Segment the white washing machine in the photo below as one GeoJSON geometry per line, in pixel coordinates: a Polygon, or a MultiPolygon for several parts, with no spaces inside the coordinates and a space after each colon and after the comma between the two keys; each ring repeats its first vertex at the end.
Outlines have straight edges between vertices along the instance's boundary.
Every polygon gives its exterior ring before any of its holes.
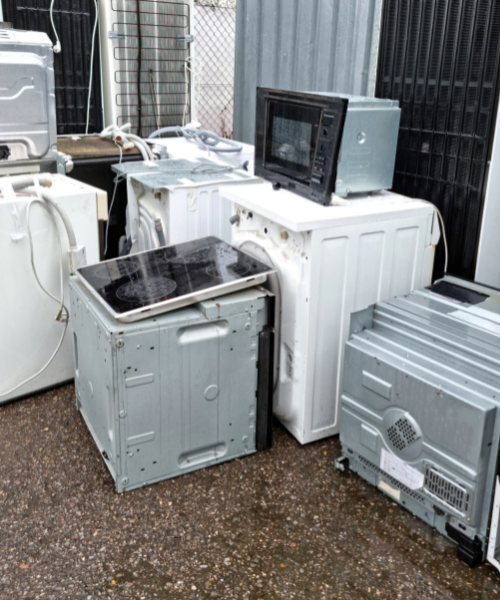
{"type": "Polygon", "coordinates": [[[408,198],[389,192],[359,196],[351,201],[333,197],[335,205],[323,206],[283,190],[276,191],[266,182],[257,188],[246,185],[221,188],[221,196],[234,204],[234,211],[240,218],[232,227],[232,244],[277,268],[278,274],[268,279],[270,288],[277,295],[276,328],[274,413],[287,429],[303,444],[338,433],[338,413],[344,345],[347,339],[351,313],[383,299],[405,294],[416,288],[430,284],[436,246],[440,236],[437,216],[432,205],[423,201],[408,198]]]}
{"type": "Polygon", "coordinates": [[[194,157],[152,161],[121,163],[112,167],[119,177],[127,177],[127,199],[126,234],[121,243],[120,253],[129,254],[157,248],[163,245],[175,244],[210,235],[214,235],[229,243],[231,236],[231,226],[229,220],[232,213],[231,204],[220,197],[220,190],[226,185],[261,184],[262,180],[244,170],[203,155],[194,157]]]}
{"type": "MultiPolygon", "coordinates": [[[[71,325],[70,321],[59,350],[50,364],[41,374],[8,395],[4,393],[26,380],[43,368],[59,343],[65,323],[55,320],[60,305],[44,293],[36,280],[31,264],[27,222],[27,206],[34,196],[24,191],[18,193],[14,201],[9,203],[0,193],[0,279],[1,283],[0,306],[0,404],[5,402],[46,389],[73,379],[74,371],[71,325]]],[[[107,196],[105,192],[62,175],[52,174],[40,174],[52,181],[52,186],[47,189],[53,199],[63,207],[72,223],[78,245],[85,246],[87,261],[93,263],[99,262],[99,238],[98,221],[107,219],[107,196]]],[[[30,207],[30,226],[33,243],[33,258],[40,282],[53,296],[60,299],[60,249],[54,224],[43,207],[37,202],[30,207]]],[[[67,256],[68,238],[61,221],[55,216],[61,241],[64,290],[64,303],[69,309],[69,266],[67,256]]]]}

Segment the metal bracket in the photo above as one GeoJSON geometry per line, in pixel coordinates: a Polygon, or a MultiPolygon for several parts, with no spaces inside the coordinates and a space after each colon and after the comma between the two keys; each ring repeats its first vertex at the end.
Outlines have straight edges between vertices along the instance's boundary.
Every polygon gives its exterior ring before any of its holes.
{"type": "Polygon", "coordinates": [[[118,32],[114,31],[108,31],[108,38],[112,40],[124,40],[126,39],[126,35],[123,33],[118,32]]]}
{"type": "Polygon", "coordinates": [[[196,37],[192,34],[189,34],[185,35],[177,36],[177,38],[176,38],[178,42],[187,43],[193,43],[195,38],[196,37]]]}

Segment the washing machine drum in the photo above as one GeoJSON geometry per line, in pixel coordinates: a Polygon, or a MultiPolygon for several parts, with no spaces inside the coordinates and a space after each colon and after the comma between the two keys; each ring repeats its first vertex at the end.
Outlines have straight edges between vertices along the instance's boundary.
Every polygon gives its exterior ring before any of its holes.
{"type": "MultiPolygon", "coordinates": [[[[281,326],[281,317],[282,297],[279,270],[275,273],[269,275],[264,285],[269,291],[275,295],[275,334],[274,357],[274,376],[273,380],[275,391],[278,384],[279,366],[279,354],[281,326]]],[[[253,241],[247,240],[242,243],[238,248],[260,261],[276,269],[276,267],[271,257],[265,249],[253,241]]]]}

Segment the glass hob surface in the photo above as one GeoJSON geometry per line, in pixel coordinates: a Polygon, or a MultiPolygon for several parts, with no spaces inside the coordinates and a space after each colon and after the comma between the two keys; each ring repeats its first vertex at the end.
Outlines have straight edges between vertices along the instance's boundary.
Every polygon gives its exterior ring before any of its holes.
{"type": "Polygon", "coordinates": [[[254,285],[256,278],[273,272],[272,268],[215,237],[210,236],[191,241],[115,259],[78,269],[78,275],[116,317],[160,303],[165,303],[165,312],[181,305],[178,301],[183,299],[182,306],[189,304],[190,295],[194,296],[192,302],[197,302],[201,292],[210,290],[210,296],[232,292],[231,284],[238,284],[239,288],[254,285]]]}

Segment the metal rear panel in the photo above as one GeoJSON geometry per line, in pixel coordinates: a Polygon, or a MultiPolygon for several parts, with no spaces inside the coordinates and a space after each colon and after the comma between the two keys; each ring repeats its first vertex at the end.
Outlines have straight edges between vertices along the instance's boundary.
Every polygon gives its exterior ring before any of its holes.
{"type": "Polygon", "coordinates": [[[0,31],[0,100],[2,106],[0,112],[0,164],[6,162],[19,164],[45,160],[56,161],[55,151],[57,142],[54,76],[54,60],[51,42],[46,34],[4,29],[0,31]]]}
{"type": "MultiPolygon", "coordinates": [[[[95,17],[94,1],[90,0],[67,0],[54,3],[53,9],[54,23],[61,41],[62,51],[54,56],[55,88],[57,111],[57,134],[81,133],[85,132],[90,65],[91,43],[95,17]]],[[[4,16],[7,21],[11,21],[16,29],[41,32],[45,32],[55,44],[55,39],[49,16],[50,0],[4,0],[4,16]]],[[[96,38],[93,71],[89,132],[102,131],[101,79],[99,43],[96,38]]]]}
{"type": "Polygon", "coordinates": [[[76,278],[71,288],[71,310],[75,334],[77,404],[116,483],[117,492],[128,490],[254,452],[256,447],[259,335],[267,323],[267,292],[255,288],[214,300],[204,301],[192,307],[133,324],[119,324],[104,312],[76,278]]]}
{"type": "Polygon", "coordinates": [[[233,131],[235,139],[253,144],[254,132],[256,90],[258,86],[292,91],[309,90],[331,91],[369,96],[374,95],[379,30],[382,0],[325,2],[321,0],[238,0],[236,14],[236,47],[235,90],[233,131]]]}
{"type": "MultiPolygon", "coordinates": [[[[500,432],[500,349],[500,303],[493,292],[491,298],[487,288],[478,289],[486,295],[479,303],[460,302],[454,297],[441,295],[446,288],[434,286],[375,305],[352,316],[350,340],[346,343],[341,411],[340,439],[351,468],[441,532],[459,543],[459,553],[464,551],[464,543],[479,548],[477,556],[485,552],[496,475],[500,432]]],[[[458,282],[466,288],[471,284],[458,282]]]]}
{"type": "Polygon", "coordinates": [[[130,122],[134,133],[146,137],[157,128],[189,122],[191,110],[191,89],[189,71],[190,44],[182,39],[190,33],[191,5],[189,1],[140,0],[108,0],[100,3],[101,31],[101,43],[103,50],[103,62],[105,117],[106,125],[114,124],[120,126],[130,122]]]}

